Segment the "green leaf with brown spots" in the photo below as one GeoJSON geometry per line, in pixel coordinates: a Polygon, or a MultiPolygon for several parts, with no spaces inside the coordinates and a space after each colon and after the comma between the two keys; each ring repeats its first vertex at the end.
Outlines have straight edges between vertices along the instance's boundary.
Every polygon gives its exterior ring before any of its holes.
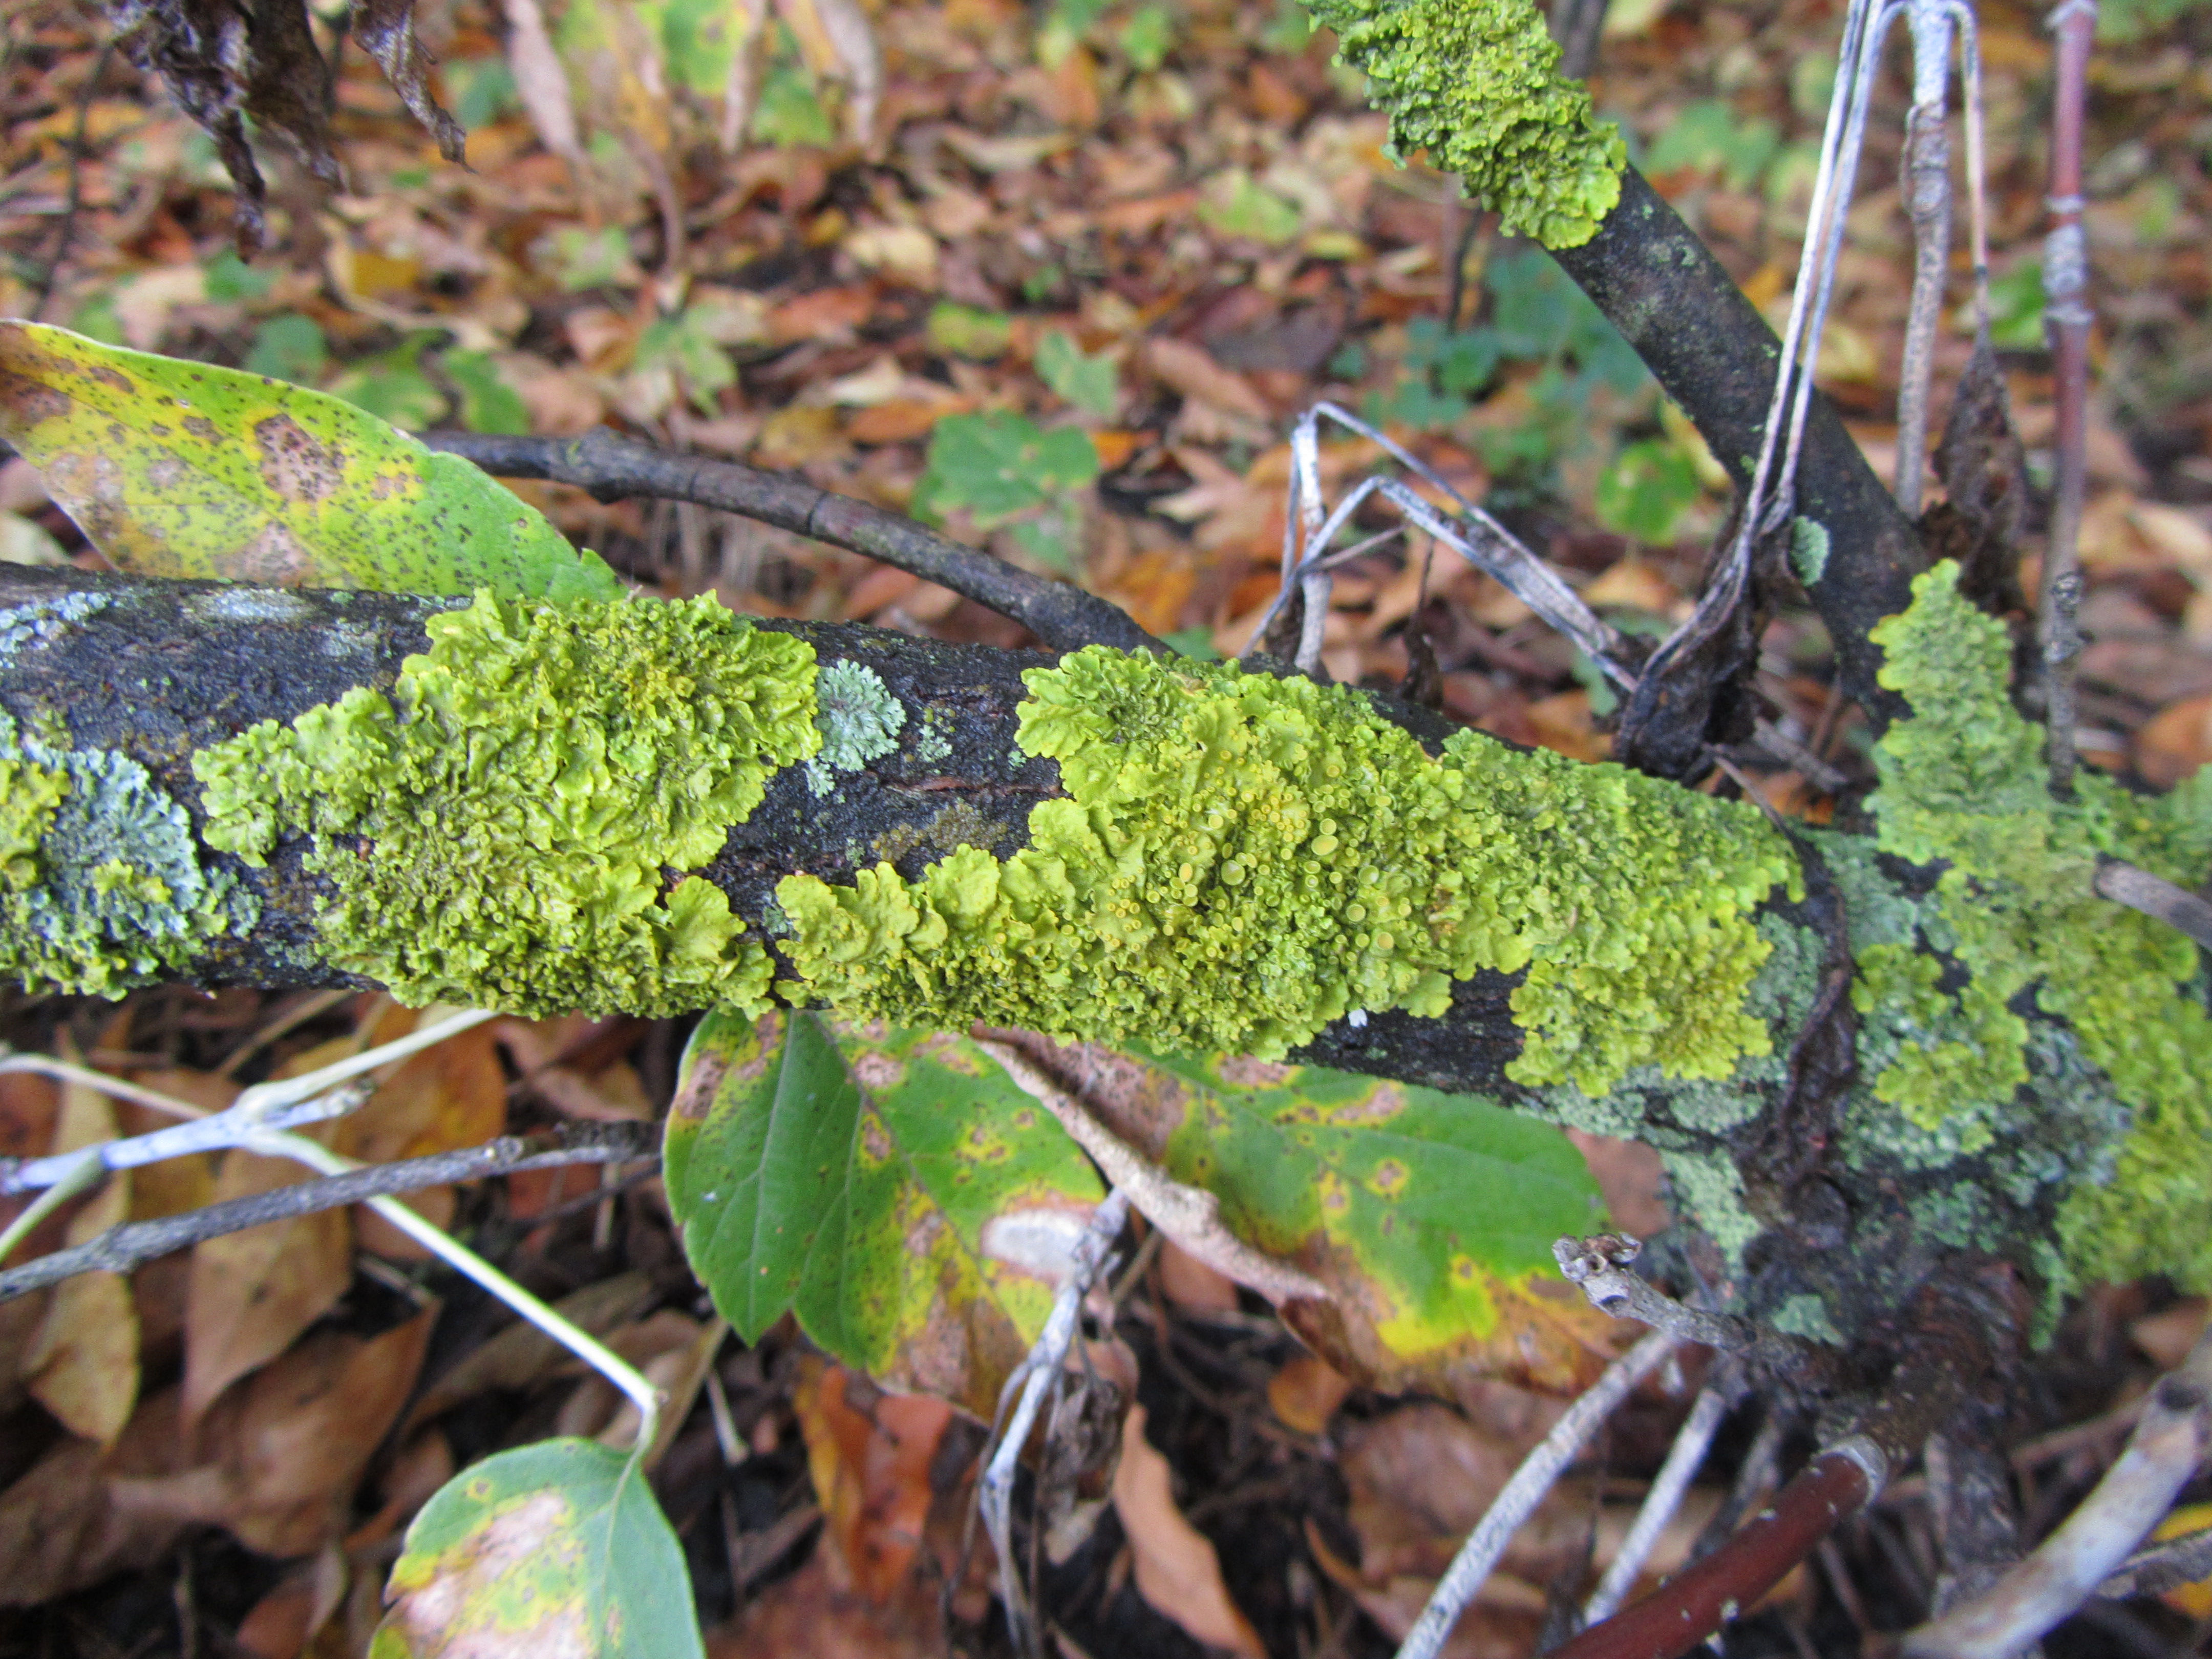
{"type": "Polygon", "coordinates": [[[664,1145],[666,1192],[690,1262],[724,1316],[750,1340],[790,1310],[821,1347],[895,1390],[933,1394],[988,1418],[1004,1380],[1039,1333],[1077,1237],[1103,1190],[1093,1170],[1051,1118],[967,1039],[872,1024],[859,1025],[803,1013],[759,1019],[714,1012],[700,1024],[686,1053],[664,1145]]]}
{"type": "Polygon", "coordinates": [[[623,584],[594,553],[577,551],[539,513],[469,462],[430,451],[406,434],[343,400],[255,374],[124,349],[43,325],[0,320],[0,434],[40,470],[50,494],[118,568],[154,576],[232,579],[264,584],[461,595],[488,586],[504,598],[618,600],[623,584]]]}
{"type": "Polygon", "coordinates": [[[1381,1388],[1450,1389],[1473,1376],[1507,1375],[1532,1386],[1567,1389],[1585,1384],[1607,1360],[1621,1328],[1558,1277],[1550,1247],[1560,1235],[1592,1232],[1603,1217],[1599,1191],[1579,1152],[1559,1130],[1485,1100],[1320,1068],[1238,1059],[1152,1058],[1091,1046],[1058,1049],[1033,1038],[1024,1046],[1054,1074],[1087,1079],[1084,1098],[1108,1126],[1175,1178],[1216,1194],[1224,1223],[1243,1242],[1303,1268],[1331,1288],[1330,1302],[1291,1302],[1285,1317],[1340,1370],[1381,1388]]]}
{"type": "Polygon", "coordinates": [[[644,1476],[630,1455],[586,1440],[556,1439],[502,1452],[463,1470],[432,1496],[410,1524],[386,1589],[387,1612],[370,1645],[370,1659],[702,1659],[702,1650],[684,1554],[644,1476]]]}

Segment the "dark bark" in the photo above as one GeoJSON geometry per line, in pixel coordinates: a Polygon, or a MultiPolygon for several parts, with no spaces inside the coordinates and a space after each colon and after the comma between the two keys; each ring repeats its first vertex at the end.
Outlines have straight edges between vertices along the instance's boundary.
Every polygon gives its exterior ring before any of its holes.
{"type": "Polygon", "coordinates": [[[546,479],[582,487],[604,501],[635,496],[684,501],[735,514],[868,556],[948,588],[1022,624],[1045,644],[1064,651],[1097,642],[1131,651],[1163,647],[1132,618],[1109,602],[1068,584],[1051,580],[933,532],[915,521],[785,475],[669,450],[622,437],[603,428],[573,440],[435,432],[423,434],[428,446],[468,459],[496,477],[546,479]]]}
{"type": "MultiPolygon", "coordinates": [[[[1553,255],[1625,336],[1698,429],[1740,489],[1747,483],[1757,458],[1779,353],[1779,342],[1712,253],[1639,173],[1631,167],[1623,173],[1621,201],[1589,243],[1553,255]]],[[[1910,581],[1924,566],[1917,532],[1868,465],[1831,404],[1816,395],[1808,416],[1796,493],[1797,513],[1826,526],[1831,540],[1826,568],[1808,594],[1834,640],[1842,689],[1866,709],[1877,728],[1902,712],[1901,703],[1875,682],[1881,655],[1866,636],[1876,622],[1910,605],[1910,581]]]]}

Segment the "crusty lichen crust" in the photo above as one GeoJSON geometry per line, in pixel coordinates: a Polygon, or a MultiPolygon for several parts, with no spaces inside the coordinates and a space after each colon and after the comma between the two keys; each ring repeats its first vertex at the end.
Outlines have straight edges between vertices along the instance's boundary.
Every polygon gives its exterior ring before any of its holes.
{"type": "Polygon", "coordinates": [[[1169,1051],[1280,1055],[1344,1016],[1393,1008],[1440,1014],[1453,981],[1486,968],[1528,973],[1512,1000],[1527,1042],[1508,1074],[1529,1085],[1567,1081],[1601,1095],[1632,1066],[1652,1064],[1668,1078],[1721,1078],[1771,1045],[1767,1024],[1746,1008],[1746,992],[1770,948],[1750,918],[1775,887],[1796,879],[1790,849],[1757,813],[1609,765],[1585,766],[1463,731],[1434,759],[1350,690],[1091,647],[1028,674],[1018,742],[1027,754],[1056,759],[1067,796],[1032,809],[1028,846],[1006,860],[964,847],[909,884],[884,863],[843,888],[794,874],[776,890],[791,934],[782,944],[813,998],[908,1024],[953,1027],[977,1018],[1169,1051]]]}
{"type": "Polygon", "coordinates": [[[431,618],[428,652],[408,659],[390,696],[362,687],[285,725],[269,720],[195,756],[212,846],[260,866],[283,830],[315,836],[307,864],[337,889],[318,918],[332,962],[382,981],[410,1004],[447,999],[541,1015],[571,1010],[656,1015],[716,1005],[764,1009],[771,964],[716,885],[683,873],[707,864],[762,800],[768,775],[817,752],[814,651],[801,640],[753,629],[712,599],[551,606],[499,600],[481,591],[469,607],[431,618]]]}
{"type": "Polygon", "coordinates": [[[1532,0],[1305,0],[1316,21],[1338,33],[1341,60],[1367,74],[1371,102],[1389,114],[1393,146],[1403,155],[1425,150],[1432,165],[1461,174],[1477,199],[1500,214],[1503,228],[1556,250],[1582,246],[1618,203],[1626,149],[1615,125],[1595,118],[1587,88],[1559,75],[1559,50],[1532,0]]]}
{"type": "Polygon", "coordinates": [[[2099,854],[2111,854],[2192,888],[2212,866],[2212,768],[2165,796],[2138,796],[2093,773],[2079,779],[2074,801],[2054,800],[2045,785],[2043,727],[2020,716],[2007,695],[2010,647],[2004,627],[1959,594],[1956,566],[1947,562],[1915,580],[1915,604],[1872,632],[1887,655],[1880,681],[1910,701],[1913,716],[1893,726],[1875,750],[1882,785],[1873,799],[1880,848],[1912,864],[1945,866],[1934,892],[1917,908],[1917,931],[1861,946],[1856,1001],[1874,1036],[1891,1056],[1873,1079],[1872,1094],[1922,1130],[1976,1152],[2014,1112],[2022,1087],[2056,1062],[2032,1066],[2030,1049],[2053,1039],[2030,1029],[2033,1012],[2060,1020],[2130,1118],[2109,1172],[2092,1169],[2099,1147],[2078,1144],[2057,1229],[2065,1266],[2084,1282],[2169,1272],[2194,1289],[2212,1288],[2212,1031],[2197,947],[2170,927],[2098,896],[2092,887],[2099,854]],[[1948,990],[1934,950],[1966,969],[1965,981],[1948,990]]]}

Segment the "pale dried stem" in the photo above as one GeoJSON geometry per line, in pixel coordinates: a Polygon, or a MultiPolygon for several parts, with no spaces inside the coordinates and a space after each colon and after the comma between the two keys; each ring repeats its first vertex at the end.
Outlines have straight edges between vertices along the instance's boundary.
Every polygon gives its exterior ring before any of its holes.
{"type": "Polygon", "coordinates": [[[2124,1452],[2090,1494],[2057,1531],[1983,1594],[1907,1636],[1902,1650],[1908,1659],[2009,1659],[2078,1609],[2122,1564],[2161,1518],[2203,1460],[2212,1425],[2212,1333],[2205,1334],[2181,1364],[2155,1386],[2124,1452]]]}
{"type": "Polygon", "coordinates": [[[1947,100],[1953,15],[1943,0],[1911,0],[1908,14],[1914,58],[1914,100],[1907,118],[1904,189],[1914,237],[1914,275],[1900,371],[1898,447],[1893,495],[1904,514],[1917,515],[1926,466],[1936,344],[1942,313],[1948,267],[1952,219],[1947,100]]]}
{"type": "Polygon", "coordinates": [[[1652,1484],[1624,1542],[1583,1609],[1583,1625],[1594,1626],[1609,1618],[1624,1603],[1666,1527],[1678,1510],[1730,1407],[1727,1391],[1710,1386],[1701,1390],[1652,1484]]]}
{"type": "Polygon", "coordinates": [[[1641,1243],[1629,1235],[1607,1234],[1586,1237],[1564,1237],[1554,1243],[1553,1254],[1564,1276],[1581,1288],[1593,1306],[1615,1318],[1638,1321],[1683,1341],[1704,1345],[1723,1352],[1741,1352],[1753,1347],[1757,1333],[1742,1321],[1695,1310],[1668,1297],[1628,1268],[1641,1252],[1641,1243]]]}

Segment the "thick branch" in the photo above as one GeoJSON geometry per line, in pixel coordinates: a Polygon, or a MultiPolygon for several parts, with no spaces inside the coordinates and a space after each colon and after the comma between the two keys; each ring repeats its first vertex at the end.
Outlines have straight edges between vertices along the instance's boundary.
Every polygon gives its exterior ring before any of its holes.
{"type": "Polygon", "coordinates": [[[1158,641],[1112,603],[1073,586],[1036,575],[942,536],[908,519],[787,476],[656,447],[599,428],[574,440],[436,432],[424,434],[429,447],[465,457],[498,477],[548,479],[583,488],[604,501],[634,496],[679,500],[741,515],[862,554],[933,581],[1022,623],[1047,645],[1065,650],[1099,642],[1129,651],[1158,647],[1158,641]]]}
{"type": "MultiPolygon", "coordinates": [[[[1623,334],[1691,419],[1740,489],[1747,483],[1757,457],[1780,349],[1771,330],[1704,243],[1632,167],[1623,174],[1621,200],[1589,242],[1553,256],[1623,334]]],[[[1830,550],[1824,571],[1808,593],[1835,641],[1843,689],[1866,708],[1878,727],[1902,711],[1896,697],[1875,684],[1881,655],[1866,639],[1875,623],[1911,605],[1910,580],[1924,566],[1916,532],[1863,458],[1832,404],[1814,398],[1797,483],[1797,512],[1827,529],[1830,550]]]]}

